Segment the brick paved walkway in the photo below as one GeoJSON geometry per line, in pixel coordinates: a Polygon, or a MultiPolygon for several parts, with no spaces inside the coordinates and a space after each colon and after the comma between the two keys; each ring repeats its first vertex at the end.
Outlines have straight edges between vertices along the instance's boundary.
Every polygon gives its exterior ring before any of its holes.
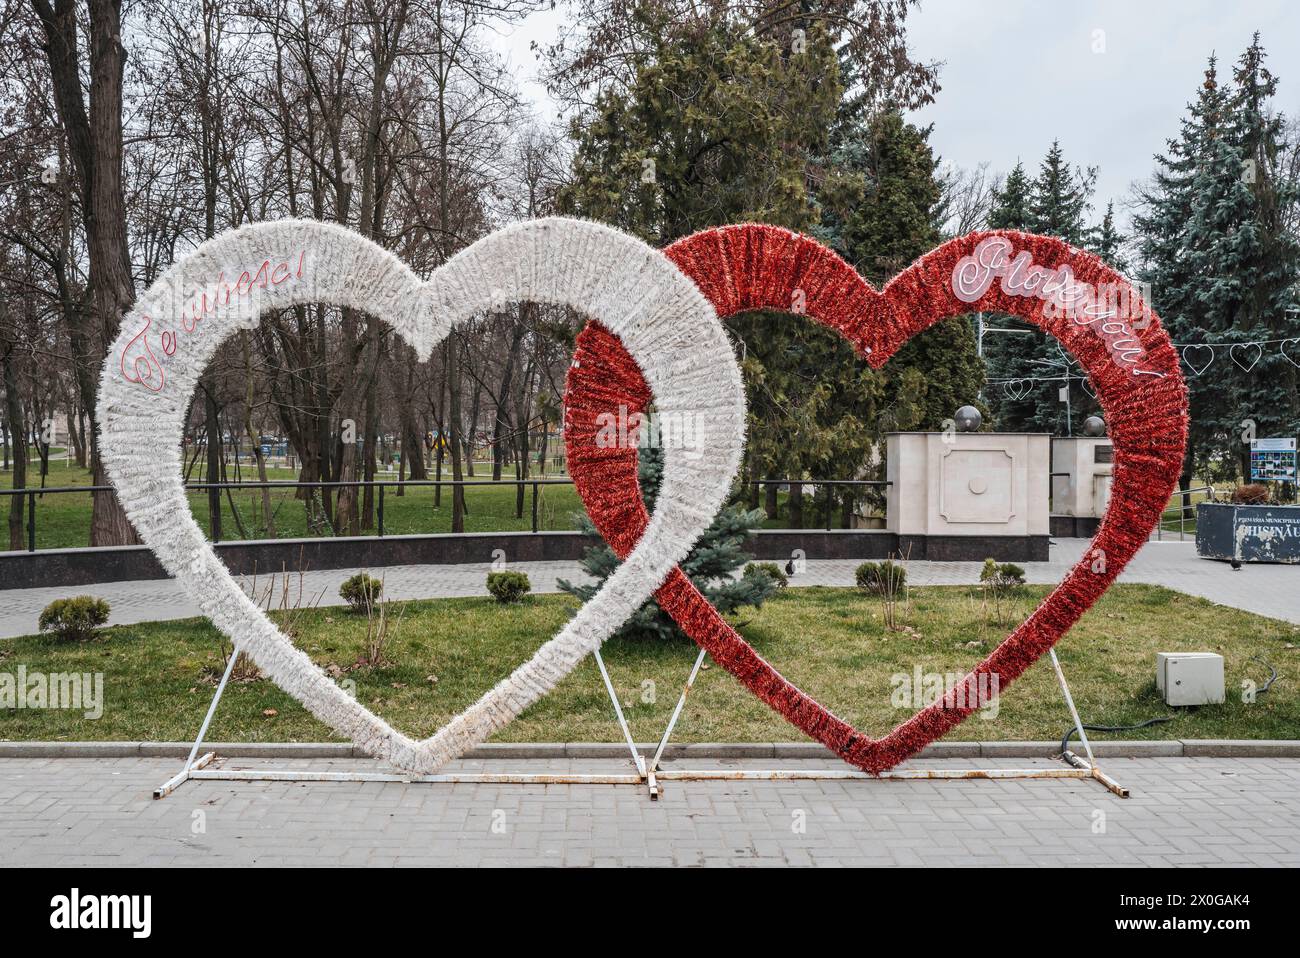
{"type": "MultiPolygon", "coordinates": [[[[542,865],[1039,865],[1130,866],[1300,865],[1300,759],[1110,759],[1104,767],[1133,792],[1133,798],[1120,800],[1092,781],[1024,781],[670,782],[656,804],[635,786],[408,785],[404,784],[189,782],[163,802],[150,799],[151,790],[179,769],[174,759],[0,759],[0,847],[5,865],[542,865]]],[[[459,768],[501,771],[628,771],[625,761],[522,762],[458,762],[459,768]]],[[[373,767],[372,763],[315,761],[277,765],[311,770],[373,767]]],[[[694,759],[689,766],[774,767],[772,761],[712,762],[694,759]]],[[[1025,767],[1047,761],[983,759],[983,766],[1025,767]]],[[[959,767],[975,761],[951,760],[909,762],[909,767],[959,767]]]]}
{"type": "MultiPolygon", "coordinates": [[[[1129,565],[1120,581],[1162,585],[1227,605],[1300,624],[1300,565],[1248,565],[1236,573],[1225,563],[1199,559],[1191,542],[1150,542],[1129,565]]],[[[36,632],[39,612],[49,602],[70,594],[93,594],[107,599],[112,606],[111,625],[196,616],[199,611],[172,579],[113,583],[80,587],[0,591],[0,639],[36,632]]],[[[438,566],[397,566],[371,571],[385,579],[385,594],[396,600],[484,595],[488,563],[438,566]]],[[[978,580],[980,562],[908,562],[911,584],[967,584],[978,580]]],[[[1046,584],[1058,582],[1083,553],[1088,540],[1061,539],[1052,548],[1050,562],[1024,564],[1029,582],[1046,584]]],[[[809,560],[804,572],[792,578],[792,585],[853,585],[856,560],[809,560]]],[[[581,581],[586,579],[576,562],[515,563],[510,567],[528,573],[535,592],[556,592],[555,579],[562,577],[581,581]]],[[[309,572],[303,576],[304,602],[325,605],[339,604],[338,585],[356,569],[309,572]]],[[[264,577],[258,582],[258,593],[271,583],[264,577]]],[[[296,597],[297,578],[290,583],[296,597]]]]}

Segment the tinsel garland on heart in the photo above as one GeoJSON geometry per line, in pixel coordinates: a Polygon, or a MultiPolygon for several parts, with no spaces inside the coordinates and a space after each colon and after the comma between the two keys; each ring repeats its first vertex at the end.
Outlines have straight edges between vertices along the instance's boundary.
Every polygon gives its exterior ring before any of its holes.
{"type": "Polygon", "coordinates": [[[546,218],[507,226],[473,243],[423,279],[375,242],[337,225],[297,220],[250,224],[223,233],[181,257],[141,296],[105,360],[99,388],[99,449],[124,509],[143,540],[207,617],[273,680],[323,722],[372,756],[414,773],[433,772],[480,743],[545,695],[636,610],[688,550],[722,504],[743,448],[744,397],[740,371],[716,314],[698,289],[657,250],[615,229],[580,220],[546,218]],[[207,365],[235,332],[256,328],[263,311],[317,303],[350,308],[386,320],[423,360],[453,329],[514,301],[559,305],[605,323],[640,362],[663,408],[697,424],[705,440],[701,456],[668,450],[659,505],[643,539],[601,590],[527,659],[431,736],[417,740],[395,728],[325,673],[234,581],[191,515],[182,476],[182,434],[197,384],[207,365]]]}
{"type": "MultiPolygon", "coordinates": [[[[877,291],[838,256],[811,238],[780,228],[751,224],[707,230],[672,244],[665,253],[698,286],[722,317],[760,309],[800,312],[842,334],[873,368],[882,366],[908,339],[943,319],[980,310],[1015,314],[1054,335],[1080,362],[1096,390],[1115,450],[1110,505],[1086,554],[1034,613],[942,698],[877,740],[854,728],[784,678],[725,621],[678,568],[655,593],[656,601],[715,661],[788,721],[857,767],[876,773],[892,767],[947,733],[979,707],[980,673],[996,674],[1001,691],[1046,653],[1106,590],[1156,525],[1180,473],[1187,433],[1186,393],[1173,347],[1155,315],[1124,279],[1097,258],[1054,238],[1004,231],[969,234],[937,247],[877,291]],[[1118,291],[1131,319],[1119,322],[1099,313],[1059,308],[1076,287],[1107,295],[1118,291]]],[[[578,337],[576,360],[568,375],[565,402],[565,440],[574,482],[596,527],[621,558],[634,548],[648,522],[637,484],[637,445],[597,442],[603,415],[631,416],[644,410],[653,397],[633,359],[607,330],[593,322],[578,337]]]]}

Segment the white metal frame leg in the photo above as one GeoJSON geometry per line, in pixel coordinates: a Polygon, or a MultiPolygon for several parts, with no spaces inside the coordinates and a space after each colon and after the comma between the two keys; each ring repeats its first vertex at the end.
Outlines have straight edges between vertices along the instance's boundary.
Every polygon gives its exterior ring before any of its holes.
{"type": "Polygon", "coordinates": [[[240,645],[237,641],[233,643],[231,655],[186,762],[181,772],[154,791],[154,799],[160,799],[165,797],[190,778],[193,770],[203,768],[212,762],[216,753],[208,753],[196,762],[196,757],[202,742],[205,737],[240,653],[240,645]]]}
{"type": "Polygon", "coordinates": [[[647,772],[644,759],[638,751],[623,712],[617,695],[599,649],[595,649],[594,656],[606,689],[615,711],[616,716],[631,754],[634,764],[643,779],[647,772]]]}
{"type": "Polygon", "coordinates": [[[1129,798],[1129,790],[1101,771],[1097,764],[1085,731],[1054,648],[1050,648],[1049,655],[1066,703],[1087,757],[1086,762],[1067,748],[1062,754],[1062,758],[1073,767],[1080,769],[1087,769],[1094,778],[1119,797],[1129,798]]]}
{"type": "Polygon", "coordinates": [[[646,773],[650,797],[653,801],[659,799],[659,778],[665,779],[669,777],[660,771],[660,761],[701,667],[706,651],[701,647],[685,685],[659,743],[646,773]]]}

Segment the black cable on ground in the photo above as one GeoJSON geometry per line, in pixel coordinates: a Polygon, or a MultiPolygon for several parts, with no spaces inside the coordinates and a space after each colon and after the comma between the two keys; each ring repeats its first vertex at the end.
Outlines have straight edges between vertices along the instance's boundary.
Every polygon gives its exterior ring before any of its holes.
{"type": "MultiPolygon", "coordinates": [[[[1171,715],[1153,718],[1137,724],[1124,726],[1108,726],[1088,724],[1081,725],[1083,729],[1090,731],[1113,732],[1132,731],[1158,724],[1172,721],[1179,716],[1171,715]]],[[[1072,725],[1065,733],[1061,741],[1061,752],[1067,752],[1069,741],[1078,729],[1072,725]]]]}
{"type": "Polygon", "coordinates": [[[1272,674],[1263,686],[1257,689],[1255,693],[1257,696],[1268,692],[1271,687],[1278,677],[1278,673],[1275,667],[1268,663],[1258,656],[1252,656],[1251,661],[1257,662],[1270,670],[1272,674]]]}

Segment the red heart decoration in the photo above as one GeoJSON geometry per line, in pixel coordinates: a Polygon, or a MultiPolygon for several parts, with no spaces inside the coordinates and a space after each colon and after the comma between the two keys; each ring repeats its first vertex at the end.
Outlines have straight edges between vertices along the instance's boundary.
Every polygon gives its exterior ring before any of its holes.
{"type": "MultiPolygon", "coordinates": [[[[713,303],[720,317],[757,309],[796,310],[840,332],[874,368],[883,365],[909,338],[943,319],[979,310],[1014,314],[1052,333],[1077,359],[1095,387],[1115,450],[1110,505],[1084,557],[1026,621],[941,699],[876,741],[855,729],[784,678],[725,621],[677,567],[655,594],[658,602],[713,659],[787,720],[858,768],[877,773],[892,767],[947,733],[979,707],[980,674],[995,674],[1002,690],[1047,652],[1104,592],[1147,538],[1172,494],[1182,464],[1187,428],[1186,394],[1175,351],[1153,311],[1139,299],[1129,283],[1095,257],[1054,238],[1006,231],[974,233],[948,242],[920,258],[878,292],[832,251],[806,236],[771,226],[749,224],[707,230],[675,243],[665,251],[713,303]],[[1082,310],[1045,309],[1049,292],[1070,296],[1070,281],[1091,288],[1097,296],[1120,294],[1135,321],[1128,323],[1082,310]],[[988,255],[990,239],[1016,253],[1015,263],[988,255]],[[979,268],[998,262],[1001,272],[979,268]]],[[[597,443],[601,414],[629,416],[643,411],[652,398],[635,363],[612,334],[594,323],[578,336],[578,352],[566,384],[565,440],[576,487],[595,525],[620,557],[628,555],[649,521],[638,488],[636,444],[597,443]]]]}

